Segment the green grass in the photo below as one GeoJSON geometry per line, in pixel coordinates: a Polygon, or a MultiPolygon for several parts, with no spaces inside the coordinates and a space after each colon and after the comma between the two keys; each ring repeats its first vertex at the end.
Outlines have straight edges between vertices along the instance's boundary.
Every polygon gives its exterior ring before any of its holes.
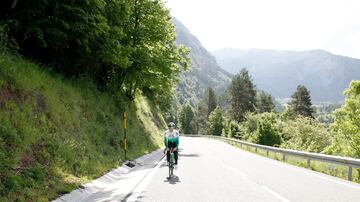
{"type": "Polygon", "coordinates": [[[135,101],[130,101],[121,96],[115,97],[108,93],[99,91],[94,83],[89,79],[68,79],[15,55],[0,54],[0,185],[0,201],[47,201],[72,190],[80,184],[100,176],[112,168],[118,166],[124,161],[123,139],[124,135],[122,114],[124,109],[127,110],[128,158],[133,159],[159,148],[161,141],[161,135],[160,131],[165,124],[159,109],[138,92],[135,101]]]}
{"type": "MultiPolygon", "coordinates": [[[[310,161],[310,165],[308,165],[307,159],[295,156],[290,155],[286,155],[285,157],[285,161],[283,161],[283,155],[279,153],[271,152],[269,150],[268,154],[265,149],[259,149],[255,150],[255,148],[251,147],[247,147],[246,145],[234,144],[232,144],[232,145],[244,150],[260,155],[266,157],[276,160],[281,161],[297,166],[309,169],[326,174],[337,177],[347,180],[348,178],[348,166],[347,166],[325,162],[313,160],[310,161]]],[[[360,169],[357,169],[353,168],[352,177],[353,181],[357,183],[360,183],[360,169]]]]}

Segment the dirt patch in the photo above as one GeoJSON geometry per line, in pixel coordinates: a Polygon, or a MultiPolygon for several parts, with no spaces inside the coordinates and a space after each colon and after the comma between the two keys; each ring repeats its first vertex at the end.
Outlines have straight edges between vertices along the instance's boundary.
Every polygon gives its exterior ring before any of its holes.
{"type": "Polygon", "coordinates": [[[21,168],[26,168],[30,166],[30,165],[34,165],[37,162],[44,166],[50,165],[49,164],[49,159],[45,158],[47,157],[42,154],[42,152],[45,148],[45,144],[43,139],[40,139],[35,143],[31,145],[26,149],[21,158],[19,163],[21,168]]]}
{"type": "Polygon", "coordinates": [[[19,99],[18,95],[14,90],[7,86],[7,87],[0,88],[0,108],[4,106],[6,102],[13,101],[19,101],[19,99]]]}
{"type": "Polygon", "coordinates": [[[47,105],[45,96],[40,92],[37,92],[36,95],[36,112],[39,113],[43,112],[44,114],[48,114],[48,107],[47,105]]]}

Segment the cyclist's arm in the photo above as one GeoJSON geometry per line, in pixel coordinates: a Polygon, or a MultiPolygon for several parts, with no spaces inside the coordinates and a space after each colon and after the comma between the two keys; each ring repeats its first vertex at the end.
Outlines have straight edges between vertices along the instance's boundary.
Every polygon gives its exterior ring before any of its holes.
{"type": "Polygon", "coordinates": [[[178,149],[179,141],[179,132],[178,135],[176,138],[176,146],[178,149]]]}
{"type": "Polygon", "coordinates": [[[164,135],[164,144],[167,149],[168,142],[166,136],[166,132],[164,135]]]}

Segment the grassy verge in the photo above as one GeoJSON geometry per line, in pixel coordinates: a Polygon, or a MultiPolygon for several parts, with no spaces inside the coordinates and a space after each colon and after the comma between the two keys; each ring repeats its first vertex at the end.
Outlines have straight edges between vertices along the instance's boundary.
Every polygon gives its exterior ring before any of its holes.
{"type": "Polygon", "coordinates": [[[123,126],[122,113],[125,108],[127,112],[128,132],[128,158],[133,159],[159,148],[161,141],[160,128],[165,125],[159,110],[155,107],[144,97],[139,93],[134,101],[130,101],[120,95],[116,98],[108,93],[99,91],[93,82],[88,79],[67,79],[26,60],[18,56],[6,54],[0,54],[0,184],[0,201],[47,201],[55,198],[60,194],[67,193],[81,184],[99,176],[122,163],[124,155],[123,146],[123,126]]]}
{"type": "MultiPolygon", "coordinates": [[[[299,157],[288,155],[285,156],[285,162],[282,154],[273,152],[267,152],[266,150],[262,149],[256,149],[245,145],[241,146],[240,144],[232,144],[232,145],[249,152],[269,158],[287,163],[297,166],[309,169],[326,174],[337,177],[347,180],[348,178],[348,167],[346,166],[341,165],[337,164],[333,164],[325,162],[313,160],[311,160],[309,165],[307,160],[308,159],[306,159],[299,157]]],[[[354,169],[353,167],[352,177],[353,181],[357,183],[360,183],[359,172],[360,174],[360,169],[354,169]]]]}

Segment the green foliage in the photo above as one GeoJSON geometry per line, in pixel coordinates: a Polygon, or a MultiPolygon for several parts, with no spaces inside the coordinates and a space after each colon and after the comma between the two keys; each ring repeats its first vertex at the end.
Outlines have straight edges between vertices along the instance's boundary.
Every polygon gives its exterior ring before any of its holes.
{"type": "Polygon", "coordinates": [[[274,105],[272,96],[263,91],[262,90],[259,94],[258,92],[257,101],[257,107],[256,105],[257,111],[258,113],[271,112],[275,111],[275,105],[274,105]]]}
{"type": "Polygon", "coordinates": [[[245,135],[242,137],[246,140],[255,143],[271,146],[279,146],[281,143],[281,135],[278,130],[277,127],[277,118],[276,114],[272,113],[264,113],[260,114],[248,113],[245,118],[245,119],[241,124],[241,129],[245,135]]]}
{"type": "Polygon", "coordinates": [[[194,121],[196,127],[194,132],[201,134],[206,135],[209,133],[209,127],[207,111],[207,107],[203,101],[202,101],[197,104],[195,112],[194,121]]]}
{"type": "Polygon", "coordinates": [[[123,85],[126,92],[129,97],[133,97],[137,89],[145,89],[155,95],[159,95],[171,90],[175,83],[178,79],[181,68],[187,66],[188,59],[186,57],[187,51],[184,47],[175,45],[175,30],[170,17],[169,12],[164,6],[161,1],[141,0],[136,0],[129,3],[131,12],[129,20],[124,24],[125,30],[124,30],[126,37],[120,41],[131,50],[128,57],[130,62],[126,67],[126,72],[120,71],[116,73],[124,76],[122,77],[115,77],[118,85],[123,85]]]}
{"type": "Polygon", "coordinates": [[[305,86],[301,85],[298,85],[297,88],[296,92],[291,96],[292,98],[291,102],[289,104],[290,109],[295,113],[295,114],[313,118],[314,109],[312,107],[310,93],[305,86]]]}
{"type": "Polygon", "coordinates": [[[236,122],[232,120],[227,120],[225,126],[225,136],[229,137],[230,138],[242,139],[243,137],[243,131],[242,133],[240,125],[236,122]]]}
{"type": "Polygon", "coordinates": [[[104,8],[105,2],[93,0],[65,1],[37,0],[31,0],[25,2],[19,1],[17,5],[13,9],[9,9],[7,15],[0,19],[3,23],[8,25],[10,30],[10,36],[15,38],[19,44],[21,52],[28,57],[36,59],[42,62],[55,64],[59,71],[67,74],[92,73],[102,73],[95,70],[96,66],[102,59],[102,54],[96,53],[106,41],[102,40],[104,33],[108,33],[110,28],[104,15],[104,8]]]}
{"type": "Polygon", "coordinates": [[[208,115],[209,116],[213,110],[215,110],[217,106],[217,99],[215,93],[211,87],[209,87],[205,95],[205,100],[207,101],[207,105],[208,115]]]}
{"type": "Polygon", "coordinates": [[[334,112],[334,124],[332,125],[332,129],[337,135],[334,144],[345,143],[340,145],[333,145],[333,147],[341,147],[336,150],[342,150],[346,151],[346,154],[360,159],[360,112],[360,81],[352,81],[349,86],[344,92],[345,96],[346,96],[344,105],[339,109],[334,112]],[[346,139],[346,142],[341,141],[346,139]],[[343,149],[340,148],[343,147],[343,149]]]}
{"type": "Polygon", "coordinates": [[[256,137],[255,132],[257,131],[258,127],[259,120],[261,115],[260,114],[248,113],[247,113],[243,122],[241,122],[240,126],[240,130],[243,131],[243,135],[244,134],[242,138],[245,140],[252,142],[256,142],[256,137]]]}
{"type": "Polygon", "coordinates": [[[0,198],[9,201],[44,201],[52,199],[75,188],[81,183],[101,175],[123,161],[123,133],[121,112],[126,109],[128,116],[128,131],[129,143],[128,158],[133,159],[157,148],[160,142],[159,129],[164,127],[164,121],[160,115],[160,110],[140,94],[136,95],[134,102],[130,102],[123,96],[114,97],[108,93],[99,91],[94,83],[86,78],[78,80],[68,80],[52,72],[46,71],[18,56],[0,55],[0,171],[0,198]]]}
{"type": "Polygon", "coordinates": [[[328,124],[326,125],[331,125],[334,121],[334,119],[332,113],[324,113],[320,114],[317,114],[316,116],[316,120],[317,120],[321,123],[328,124]]]}
{"type": "Polygon", "coordinates": [[[220,136],[224,127],[224,119],[221,108],[218,106],[217,106],[214,111],[212,111],[209,117],[209,133],[212,135],[220,136]]]}
{"type": "Polygon", "coordinates": [[[260,114],[247,114],[244,122],[241,123],[241,130],[244,134],[243,139],[252,142],[266,145],[279,146],[283,148],[312,152],[318,152],[316,153],[326,152],[333,139],[333,135],[329,132],[328,127],[311,118],[299,116],[299,117],[292,119],[284,119],[284,117],[274,113],[264,113],[260,114]]]}
{"type": "Polygon", "coordinates": [[[26,56],[42,63],[53,65],[57,71],[67,76],[89,75],[97,80],[101,87],[106,86],[116,93],[124,93],[133,100],[138,89],[142,90],[156,102],[160,101],[165,103],[161,108],[168,108],[172,99],[171,92],[177,81],[181,70],[187,67],[188,60],[187,55],[188,51],[184,48],[175,44],[175,31],[169,12],[165,7],[162,1],[144,0],[106,0],[102,1],[92,0],[66,1],[38,0],[19,1],[15,7],[10,9],[12,2],[4,5],[5,14],[0,16],[0,24],[4,24],[9,30],[9,35],[19,43],[21,53],[26,56]]]}
{"type": "Polygon", "coordinates": [[[180,129],[182,133],[187,134],[192,134],[194,129],[193,130],[192,124],[194,116],[194,115],[193,111],[191,107],[187,102],[182,108],[179,114],[180,129]]]}
{"type": "Polygon", "coordinates": [[[217,97],[214,91],[210,86],[206,91],[204,96],[196,106],[194,121],[194,132],[196,132],[202,134],[209,134],[209,122],[208,124],[209,119],[209,115],[214,111],[217,106],[217,97]]]}
{"type": "Polygon", "coordinates": [[[276,121],[273,117],[264,116],[260,121],[258,124],[258,128],[256,132],[257,138],[257,143],[259,144],[271,146],[279,146],[281,143],[281,137],[279,133],[276,129],[274,125],[275,125],[276,121]]]}
{"type": "Polygon", "coordinates": [[[280,123],[278,127],[281,132],[284,141],[281,146],[281,147],[289,149],[319,153],[323,152],[331,143],[332,139],[333,139],[331,134],[326,126],[313,119],[309,117],[298,117],[293,120],[287,120],[280,123]]]}
{"type": "Polygon", "coordinates": [[[10,52],[16,52],[16,51],[18,48],[18,46],[15,40],[14,39],[9,37],[8,32],[8,27],[5,23],[5,25],[0,24],[0,54],[2,54],[10,52]]]}
{"type": "Polygon", "coordinates": [[[231,101],[231,110],[232,118],[237,121],[239,122],[243,121],[247,112],[251,112],[255,111],[256,99],[256,93],[255,86],[252,81],[251,77],[246,69],[242,69],[238,74],[234,76],[230,86],[231,101]]]}

